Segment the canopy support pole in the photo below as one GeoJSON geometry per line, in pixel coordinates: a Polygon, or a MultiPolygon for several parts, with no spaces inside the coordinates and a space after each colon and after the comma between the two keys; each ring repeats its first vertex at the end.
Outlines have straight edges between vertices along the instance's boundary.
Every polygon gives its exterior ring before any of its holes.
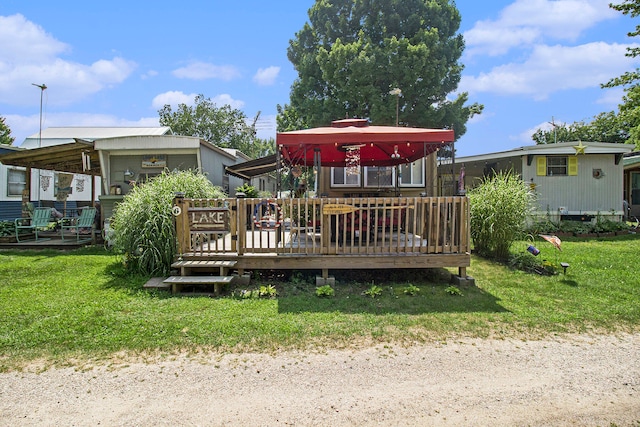
{"type": "Polygon", "coordinates": [[[314,191],[317,198],[318,196],[318,188],[319,188],[318,184],[321,178],[321,153],[320,148],[314,148],[314,170],[315,174],[314,181],[314,191]]]}

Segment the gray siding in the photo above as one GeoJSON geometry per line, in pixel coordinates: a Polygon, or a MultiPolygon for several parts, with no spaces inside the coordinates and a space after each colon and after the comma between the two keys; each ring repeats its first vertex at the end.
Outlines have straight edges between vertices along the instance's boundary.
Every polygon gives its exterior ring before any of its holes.
{"type": "Polygon", "coordinates": [[[566,208],[570,214],[591,213],[595,214],[599,212],[603,214],[618,212],[622,209],[622,192],[623,169],[622,162],[615,166],[615,154],[594,154],[590,155],[578,155],[578,176],[536,176],[536,155],[530,166],[524,166],[523,178],[525,182],[535,184],[535,191],[538,198],[539,211],[557,213],[560,207],[566,208]],[[593,169],[601,169],[604,175],[600,178],[593,178],[593,169]]]}
{"type": "Polygon", "coordinates": [[[225,156],[212,150],[203,150],[201,152],[201,159],[203,171],[206,173],[209,179],[214,185],[222,188],[231,196],[235,196],[235,188],[242,186],[244,182],[242,179],[226,174],[225,167],[244,162],[245,160],[225,156]]]}

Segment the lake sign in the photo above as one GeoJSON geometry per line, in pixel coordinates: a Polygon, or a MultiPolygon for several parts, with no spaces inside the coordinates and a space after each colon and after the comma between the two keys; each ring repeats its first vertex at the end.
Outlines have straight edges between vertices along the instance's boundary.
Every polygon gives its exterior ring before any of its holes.
{"type": "Polygon", "coordinates": [[[230,231],[229,218],[230,217],[228,208],[204,207],[206,208],[190,208],[188,214],[189,222],[191,230],[206,231],[211,231],[226,232],[230,231]]]}

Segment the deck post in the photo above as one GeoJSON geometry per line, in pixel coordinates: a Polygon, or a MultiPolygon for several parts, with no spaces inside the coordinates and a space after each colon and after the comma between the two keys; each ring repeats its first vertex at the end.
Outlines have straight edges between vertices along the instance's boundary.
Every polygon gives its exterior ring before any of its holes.
{"type": "Polygon", "coordinates": [[[247,225],[248,218],[247,217],[247,201],[245,193],[239,192],[236,195],[236,208],[235,212],[231,212],[232,215],[236,216],[236,221],[237,243],[236,250],[239,255],[243,254],[245,250],[246,245],[247,225]]]}
{"type": "Polygon", "coordinates": [[[185,202],[184,193],[179,192],[175,194],[173,201],[176,229],[176,238],[178,246],[178,253],[183,254],[190,251],[190,238],[188,218],[188,202],[185,202]]]}

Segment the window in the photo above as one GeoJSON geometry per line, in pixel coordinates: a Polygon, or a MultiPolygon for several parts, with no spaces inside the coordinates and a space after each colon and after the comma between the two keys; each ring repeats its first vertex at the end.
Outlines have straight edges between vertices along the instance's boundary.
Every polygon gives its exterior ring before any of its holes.
{"type": "Polygon", "coordinates": [[[394,187],[395,167],[390,166],[388,167],[365,167],[365,178],[364,187],[373,187],[377,188],[386,187],[394,187]]]}
{"type": "Polygon", "coordinates": [[[578,158],[575,156],[541,156],[537,158],[536,173],[539,176],[578,176],[578,158]]]}
{"type": "Polygon", "coordinates": [[[632,205],[640,205],[640,173],[632,172],[631,175],[631,201],[630,201],[632,205]]]}
{"type": "Polygon", "coordinates": [[[348,173],[347,168],[343,167],[331,167],[331,187],[360,187],[360,181],[361,173],[348,173]]]}
{"type": "MultiPolygon", "coordinates": [[[[361,173],[356,174],[348,172],[346,167],[331,167],[331,187],[361,187],[362,175],[364,178],[364,187],[373,188],[381,188],[394,187],[395,183],[396,175],[394,166],[379,167],[369,166],[361,168],[361,173]]],[[[402,173],[407,175],[407,180],[403,180],[405,186],[424,186],[424,161],[422,159],[408,165],[402,165],[402,173]]]]}
{"type": "Polygon", "coordinates": [[[563,176],[567,175],[567,157],[562,156],[562,157],[557,156],[553,157],[547,157],[547,176],[563,176]]]}
{"type": "Polygon", "coordinates": [[[17,169],[8,169],[7,174],[7,196],[21,196],[24,189],[26,189],[26,171],[17,169]]]}
{"type": "Polygon", "coordinates": [[[425,172],[424,166],[425,164],[424,159],[420,159],[412,163],[403,164],[399,166],[400,174],[400,186],[405,187],[424,187],[424,182],[425,172]]]}

